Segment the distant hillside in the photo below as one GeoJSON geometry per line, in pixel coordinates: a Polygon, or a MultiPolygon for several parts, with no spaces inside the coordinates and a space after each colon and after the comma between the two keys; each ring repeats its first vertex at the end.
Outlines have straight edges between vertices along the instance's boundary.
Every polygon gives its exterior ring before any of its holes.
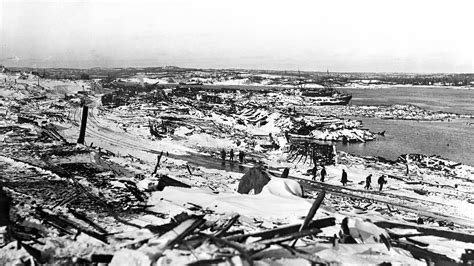
{"type": "MultiPolygon", "coordinates": [[[[222,76],[231,77],[238,77],[245,76],[251,79],[259,79],[263,75],[269,75],[285,77],[288,80],[292,80],[296,83],[309,81],[320,84],[329,83],[343,86],[348,83],[375,84],[400,84],[423,85],[456,86],[474,86],[474,73],[462,73],[450,74],[438,73],[430,74],[408,73],[384,73],[344,72],[293,71],[270,70],[223,69],[210,69],[182,68],[175,66],[166,66],[164,67],[128,68],[91,68],[87,69],[65,68],[47,68],[43,69],[35,68],[14,67],[8,68],[9,71],[16,72],[27,72],[32,73],[44,78],[59,79],[99,79],[112,80],[118,78],[128,78],[139,74],[144,75],[153,75],[161,77],[178,77],[186,79],[197,78],[210,78],[222,76]]],[[[7,71],[6,67],[2,67],[2,71],[7,71]]]]}

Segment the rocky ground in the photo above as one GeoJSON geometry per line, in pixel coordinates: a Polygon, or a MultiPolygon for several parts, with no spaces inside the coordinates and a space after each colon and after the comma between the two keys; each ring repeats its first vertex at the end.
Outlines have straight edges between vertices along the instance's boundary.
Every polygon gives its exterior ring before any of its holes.
{"type": "Polygon", "coordinates": [[[343,111],[345,115],[365,114],[380,117],[427,119],[455,119],[456,115],[433,113],[407,106],[367,107],[343,106],[308,107],[300,105],[292,109],[294,101],[285,97],[265,96],[243,97],[232,106],[215,103],[204,103],[154,88],[121,97],[127,101],[120,104],[103,96],[114,92],[112,88],[97,86],[97,82],[41,79],[26,74],[22,80],[15,74],[3,73],[0,77],[1,92],[0,157],[2,204],[11,198],[8,222],[1,220],[0,264],[26,264],[30,263],[73,264],[106,263],[117,265],[244,264],[300,265],[317,263],[368,264],[394,263],[399,264],[454,263],[469,259],[468,250],[474,249],[473,179],[474,168],[439,158],[419,155],[402,156],[395,162],[337,152],[326,165],[327,177],[321,183],[319,173],[312,181],[312,144],[295,144],[295,138],[341,141],[375,141],[377,134],[360,128],[359,122],[337,118],[343,111]],[[238,194],[245,172],[265,181],[260,189],[254,188],[250,194],[238,194]],[[83,105],[89,106],[85,143],[77,145],[83,105]],[[383,175],[387,181],[382,191],[378,191],[377,179],[383,175]],[[342,169],[348,173],[348,183],[343,186],[340,181],[342,169]],[[369,173],[372,177],[371,189],[364,189],[369,173]],[[246,153],[243,163],[237,161],[240,150],[246,153]],[[228,160],[223,164],[220,153],[224,149],[228,160]],[[235,153],[234,162],[228,159],[231,148],[235,153]]]}

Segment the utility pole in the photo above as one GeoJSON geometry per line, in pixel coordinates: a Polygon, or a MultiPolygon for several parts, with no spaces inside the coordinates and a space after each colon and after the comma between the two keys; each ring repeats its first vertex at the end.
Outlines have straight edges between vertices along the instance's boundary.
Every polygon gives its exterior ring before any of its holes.
{"type": "Polygon", "coordinates": [[[87,122],[88,110],[88,106],[84,105],[83,107],[81,124],[79,137],[77,141],[77,143],[82,144],[84,144],[86,127],[87,122]]]}

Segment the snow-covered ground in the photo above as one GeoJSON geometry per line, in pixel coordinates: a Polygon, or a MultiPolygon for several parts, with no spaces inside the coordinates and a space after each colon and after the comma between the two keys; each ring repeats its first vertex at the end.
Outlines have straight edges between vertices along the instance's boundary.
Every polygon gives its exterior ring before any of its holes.
{"type": "MultiPolygon", "coordinates": [[[[145,109],[134,106],[111,109],[101,106],[100,95],[90,95],[88,99],[89,111],[85,145],[76,145],[81,148],[96,147],[91,155],[77,155],[64,158],[30,158],[30,154],[16,155],[8,145],[16,136],[11,129],[0,135],[6,153],[0,157],[0,163],[13,172],[26,167],[36,167],[40,173],[60,179],[56,174],[33,164],[35,160],[46,160],[60,164],[73,161],[78,163],[113,164],[123,172],[112,169],[116,176],[110,184],[114,187],[124,189],[123,179],[131,181],[142,191],[146,190],[148,210],[162,216],[141,213],[128,218],[128,222],[141,226],[140,229],[114,221],[111,217],[98,219],[108,230],[119,233],[107,245],[83,234],[73,241],[72,236],[51,235],[40,249],[54,257],[64,256],[85,257],[94,250],[115,255],[111,264],[129,264],[134,260],[148,263],[159,258],[157,265],[174,265],[214,258],[219,246],[208,242],[193,250],[169,249],[157,255],[156,250],[152,252],[155,235],[146,226],[164,225],[181,213],[204,215],[209,223],[223,221],[238,213],[239,219],[233,229],[255,232],[290,224],[301,224],[319,193],[326,191],[326,196],[321,207],[316,213],[315,219],[334,217],[337,224],[325,228],[315,237],[298,240],[295,251],[275,244],[254,257],[258,265],[275,264],[300,265],[315,261],[348,264],[378,264],[382,262],[413,265],[425,263],[401,247],[388,248],[379,238],[380,234],[394,233],[398,229],[383,229],[371,222],[386,221],[417,226],[413,221],[421,217],[426,228],[470,234],[474,233],[473,167],[459,165],[448,171],[424,167],[414,162],[409,163],[410,173],[405,175],[406,165],[402,163],[391,164],[338,152],[337,164],[326,166],[327,175],[324,182],[312,181],[308,171],[312,166],[307,162],[289,162],[283,130],[293,126],[293,122],[279,113],[249,108],[231,115],[218,112],[196,111],[173,115],[184,118],[174,132],[163,138],[152,136],[148,127],[148,122],[158,119],[145,109]],[[268,167],[271,179],[260,194],[240,194],[236,192],[240,179],[244,173],[259,160],[268,167]],[[215,155],[222,149],[247,152],[247,161],[242,164],[227,161],[224,166],[215,155]],[[359,244],[331,243],[328,239],[340,234],[343,219],[349,217],[349,228],[359,244]],[[151,189],[158,184],[157,175],[165,175],[191,186],[187,188],[167,186],[161,192],[151,189]],[[268,134],[273,136],[280,147],[269,151],[260,148],[269,143],[268,134]],[[377,189],[377,178],[386,174],[387,183],[380,193],[377,189]],[[290,169],[290,179],[282,179],[277,177],[286,166],[290,169]],[[347,173],[349,181],[345,187],[340,182],[343,168],[347,173]],[[372,174],[372,190],[364,189],[366,177],[372,174]],[[154,175],[157,157],[162,151],[164,155],[154,175]],[[114,154],[103,158],[97,155],[107,150],[114,154]],[[143,243],[140,248],[133,248],[132,243],[143,243]],[[139,181],[130,173],[143,175],[139,181]],[[264,118],[265,123],[256,123],[264,118]],[[19,162],[20,156],[26,162],[19,162]],[[147,242],[142,239],[153,239],[147,242]]],[[[41,87],[36,86],[34,77],[13,83],[19,77],[1,74],[0,81],[7,80],[0,93],[2,104],[9,107],[20,99],[27,99],[37,95],[44,95],[50,98],[77,93],[88,86],[87,82],[40,80],[41,87]]],[[[432,235],[413,236],[413,240],[428,244],[427,249],[458,261],[466,248],[474,248],[474,244],[432,235]]],[[[78,129],[81,122],[81,107],[71,99],[65,106],[62,119],[50,121],[70,143],[76,142],[78,129]]],[[[11,242],[0,250],[0,261],[14,262],[29,256],[24,247],[16,250],[11,242]]],[[[91,189],[91,193],[113,198],[105,189],[99,189],[83,178],[79,183],[91,189]]],[[[9,111],[0,124],[3,129],[16,124],[16,115],[9,111]]],[[[34,102],[28,105],[38,113],[50,108],[48,104],[34,102]]],[[[156,83],[159,79],[137,78],[137,82],[156,83]]],[[[21,125],[26,130],[40,130],[39,126],[21,125]]],[[[253,246],[258,239],[248,239],[243,245],[253,246]]]]}

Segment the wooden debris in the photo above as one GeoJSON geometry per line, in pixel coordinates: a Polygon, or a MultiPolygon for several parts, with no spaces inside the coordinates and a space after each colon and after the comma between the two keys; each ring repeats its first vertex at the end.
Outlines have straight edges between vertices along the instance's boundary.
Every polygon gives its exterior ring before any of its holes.
{"type": "Polygon", "coordinates": [[[124,182],[125,185],[128,190],[134,195],[136,199],[142,202],[146,201],[145,200],[145,196],[137,187],[135,183],[131,182],[124,182]]]}
{"type": "MultiPolygon", "coordinates": [[[[284,226],[278,228],[260,232],[252,233],[241,235],[234,235],[225,238],[233,241],[241,242],[248,238],[248,237],[252,237],[264,239],[268,239],[297,232],[298,232],[301,227],[300,224],[284,226]]],[[[332,217],[322,219],[310,221],[306,228],[309,229],[317,228],[320,229],[326,227],[335,225],[335,219],[336,218],[332,217]]]]}
{"type": "Polygon", "coordinates": [[[163,150],[158,156],[157,154],[157,162],[155,166],[154,170],[152,174],[154,175],[156,174],[159,167],[160,167],[160,162],[163,154],[163,150]]]}
{"type": "Polygon", "coordinates": [[[160,175],[157,189],[158,191],[162,191],[166,186],[171,186],[188,188],[192,187],[184,183],[169,177],[166,175],[160,175]]]}
{"type": "Polygon", "coordinates": [[[288,178],[289,172],[289,168],[285,168],[281,175],[281,178],[288,178]]]}
{"type": "Polygon", "coordinates": [[[433,252],[413,244],[407,241],[399,240],[392,240],[392,242],[393,246],[397,247],[402,248],[409,251],[416,259],[423,259],[427,261],[428,262],[433,262],[438,265],[450,265],[456,262],[452,259],[444,255],[433,252]]]}
{"type": "Polygon", "coordinates": [[[69,212],[75,217],[83,221],[84,221],[100,232],[104,234],[108,234],[108,232],[103,228],[97,224],[95,223],[90,219],[83,213],[77,211],[73,209],[69,209],[69,212]]]}
{"type": "Polygon", "coordinates": [[[87,229],[79,225],[65,217],[48,213],[41,209],[39,209],[38,212],[41,216],[44,219],[48,220],[50,224],[55,224],[57,228],[61,228],[63,232],[64,231],[70,233],[68,234],[72,234],[72,233],[71,229],[75,229],[99,240],[105,243],[109,243],[107,242],[107,238],[106,236],[87,229]]]}
{"type": "Polygon", "coordinates": [[[193,175],[191,170],[189,164],[186,164],[186,167],[190,175],[193,175]]]}
{"type": "Polygon", "coordinates": [[[107,254],[92,254],[90,258],[91,258],[91,262],[96,263],[110,263],[112,261],[113,255],[107,254]]]}
{"type": "Polygon", "coordinates": [[[194,231],[197,228],[202,225],[206,221],[201,217],[193,217],[188,219],[177,226],[160,237],[157,241],[160,243],[158,247],[159,249],[164,250],[170,248],[179,243],[188,235],[194,231]]]}
{"type": "Polygon", "coordinates": [[[426,247],[430,245],[427,243],[422,242],[414,239],[410,237],[406,237],[406,240],[412,243],[422,247],[426,247]]]}
{"type": "Polygon", "coordinates": [[[402,228],[415,229],[422,233],[427,235],[431,235],[445,238],[452,239],[468,243],[474,243],[474,235],[468,234],[452,231],[443,230],[439,229],[413,225],[397,223],[386,221],[373,222],[378,226],[384,228],[402,228]]]}
{"type": "Polygon", "coordinates": [[[220,237],[224,234],[233,226],[235,222],[237,222],[240,215],[235,215],[231,218],[230,218],[222,228],[221,230],[214,234],[214,236],[219,237],[220,237]]]}
{"type": "Polygon", "coordinates": [[[47,262],[46,258],[43,257],[43,255],[40,250],[37,249],[27,244],[25,244],[20,241],[19,240],[18,245],[22,247],[38,262],[42,264],[44,264],[47,262]]]}
{"type": "Polygon", "coordinates": [[[143,228],[145,228],[149,230],[153,233],[159,235],[161,235],[169,231],[178,225],[178,223],[172,222],[170,223],[169,223],[161,225],[147,225],[143,228]]]}
{"type": "Polygon", "coordinates": [[[247,261],[248,265],[252,266],[253,264],[253,260],[250,255],[248,251],[237,243],[234,243],[225,239],[220,238],[210,235],[204,235],[213,241],[230,247],[235,249],[240,252],[241,256],[247,261]]]}
{"type": "Polygon", "coordinates": [[[311,228],[313,229],[303,230],[305,231],[300,231],[286,235],[273,238],[269,239],[260,240],[256,242],[258,244],[268,246],[273,244],[277,244],[283,242],[292,240],[296,240],[302,237],[310,235],[314,235],[319,233],[323,231],[318,228],[311,228]]]}
{"type": "MultiPolygon", "coordinates": [[[[309,223],[313,218],[321,204],[324,199],[325,195],[325,191],[323,191],[319,193],[318,196],[313,203],[313,204],[308,213],[303,223],[299,229],[298,231],[300,232],[307,228],[307,227],[309,223]]],[[[296,245],[297,239],[293,242],[292,247],[293,247],[296,245]]]]}

